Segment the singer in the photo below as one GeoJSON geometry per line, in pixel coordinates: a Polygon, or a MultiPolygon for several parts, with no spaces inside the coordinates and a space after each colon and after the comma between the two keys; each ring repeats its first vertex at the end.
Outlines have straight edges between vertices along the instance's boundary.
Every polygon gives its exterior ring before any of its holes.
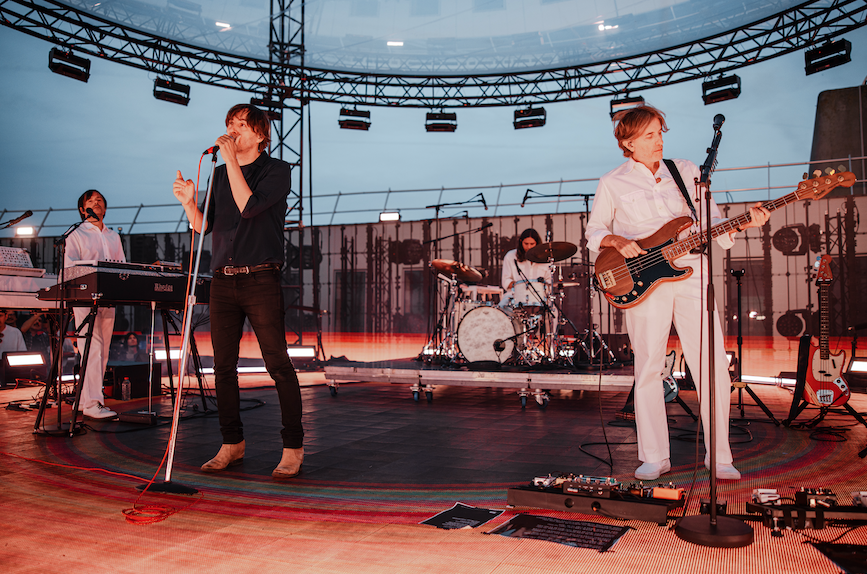
{"type": "Polygon", "coordinates": [[[242,462],[245,451],[237,368],[239,350],[245,319],[249,320],[257,338],[267,370],[275,383],[282,415],[282,458],[272,474],[274,478],[290,478],[299,474],[303,460],[302,404],[298,378],[287,352],[281,279],[281,269],[284,262],[284,243],[283,226],[291,182],[289,165],[266,154],[270,140],[270,124],[264,112],[250,104],[239,104],[229,110],[225,120],[226,132],[215,141],[225,163],[215,169],[212,188],[213,196],[206,217],[195,201],[195,184],[178,173],[172,189],[198,233],[212,233],[212,281],[209,304],[214,360],[216,393],[222,438],[222,446],[216,456],[201,467],[204,472],[216,472],[242,462]]]}
{"type": "MultiPolygon", "coordinates": [[[[70,267],[76,261],[127,261],[119,235],[103,223],[108,205],[103,195],[94,188],[83,193],[78,201],[78,209],[83,222],[67,239],[65,252],[64,267],[70,267]]],[[[79,406],[85,416],[94,419],[108,419],[116,417],[118,414],[104,405],[103,382],[115,320],[115,309],[111,307],[99,307],[94,324],[86,371],[79,406]]],[[[73,310],[76,326],[80,325],[86,318],[90,311],[88,307],[75,307],[73,310]]],[[[77,347],[83,351],[85,347],[85,338],[79,338],[77,347]]]]}
{"type": "MultiPolygon", "coordinates": [[[[700,397],[708,397],[707,325],[704,319],[707,276],[705,254],[688,254],[677,260],[678,267],[692,266],[693,274],[685,280],[660,283],[644,302],[624,310],[627,329],[634,352],[635,386],[635,415],[638,443],[638,458],[642,463],[634,473],[638,480],[653,480],[670,470],[670,450],[666,411],[662,382],[669,328],[674,323],[688,364],[693,375],[699,372],[697,386],[700,397]]],[[[585,235],[590,250],[596,252],[605,247],[611,247],[627,258],[646,253],[635,240],[648,237],[674,218],[686,215],[692,217],[692,210],[671,172],[663,161],[663,133],[668,130],[663,112],[651,106],[644,105],[617,113],[614,117],[615,127],[614,135],[627,161],[602,177],[598,185],[585,235]]],[[[717,315],[713,326],[715,333],[716,470],[718,479],[740,479],[740,474],[734,466],[729,441],[730,382],[720,322],[717,315]]],[[[700,169],[689,160],[675,159],[674,163],[684,182],[697,213],[705,214],[704,191],[700,195],[700,202],[696,203],[694,182],[699,180],[700,169]]],[[[767,220],[770,214],[765,208],[754,207],[749,210],[752,220],[746,227],[761,227],[767,220]]],[[[702,425],[707,429],[710,421],[709,400],[701,400],[702,425]]],[[[720,248],[729,249],[733,246],[735,232],[716,238],[720,248]]],[[[705,432],[705,466],[709,468],[709,433],[705,432]]],[[[712,202],[713,225],[722,221],[718,207],[712,202]]],[[[685,233],[698,228],[697,224],[685,233]]]]}

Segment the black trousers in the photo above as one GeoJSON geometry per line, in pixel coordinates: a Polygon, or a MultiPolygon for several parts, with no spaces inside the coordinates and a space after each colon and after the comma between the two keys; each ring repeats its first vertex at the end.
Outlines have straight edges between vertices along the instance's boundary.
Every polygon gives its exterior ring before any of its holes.
{"type": "Polygon", "coordinates": [[[223,444],[236,444],[244,440],[240,409],[240,397],[237,368],[244,323],[248,318],[258,340],[267,371],[274,381],[279,400],[283,428],[281,432],[284,448],[299,448],[303,446],[302,408],[299,382],[291,360],[288,355],[285,335],[283,298],[279,270],[265,270],[254,273],[230,276],[215,273],[210,292],[210,311],[211,333],[214,355],[216,396],[223,444]]]}

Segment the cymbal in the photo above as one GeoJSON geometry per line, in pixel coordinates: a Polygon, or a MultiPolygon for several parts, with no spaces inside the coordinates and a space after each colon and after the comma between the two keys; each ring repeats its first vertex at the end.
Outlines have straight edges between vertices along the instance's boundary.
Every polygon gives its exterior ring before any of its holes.
{"type": "Polygon", "coordinates": [[[540,263],[547,263],[551,257],[555,261],[559,261],[567,259],[577,252],[577,245],[567,242],[552,242],[550,243],[542,243],[537,245],[525,254],[527,259],[533,262],[540,263]]]}
{"type": "Polygon", "coordinates": [[[438,259],[431,261],[431,266],[440,272],[449,276],[453,276],[463,283],[468,283],[472,284],[477,283],[482,280],[483,276],[479,271],[462,263],[451,260],[438,259]]]}

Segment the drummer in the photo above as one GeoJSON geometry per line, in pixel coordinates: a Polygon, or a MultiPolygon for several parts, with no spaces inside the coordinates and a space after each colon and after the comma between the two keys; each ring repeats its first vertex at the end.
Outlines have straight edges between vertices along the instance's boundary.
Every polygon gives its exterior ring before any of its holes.
{"type": "Polygon", "coordinates": [[[528,288],[522,291],[532,294],[525,300],[515,301],[515,284],[526,285],[525,279],[529,281],[541,297],[546,297],[546,285],[551,285],[551,271],[549,265],[542,263],[536,263],[527,259],[526,253],[542,242],[537,230],[528,227],[520,236],[518,247],[506,253],[503,260],[501,285],[506,291],[500,303],[501,308],[507,305],[516,306],[520,304],[541,305],[542,303],[533,295],[534,291],[528,288]],[[518,273],[518,267],[522,273],[518,273]]]}

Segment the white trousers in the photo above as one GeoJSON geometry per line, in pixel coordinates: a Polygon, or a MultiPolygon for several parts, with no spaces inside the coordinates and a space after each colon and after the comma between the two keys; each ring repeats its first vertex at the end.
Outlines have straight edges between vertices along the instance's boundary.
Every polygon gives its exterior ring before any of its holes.
{"type": "MultiPolygon", "coordinates": [[[[114,327],[115,317],[115,308],[101,308],[97,311],[85,375],[79,407],[83,409],[104,402],[103,387],[104,375],[109,355],[110,345],[114,327]]],[[[82,323],[90,312],[90,308],[84,307],[75,307],[73,310],[76,327],[82,323]]],[[[86,341],[85,337],[78,337],[77,344],[79,352],[84,355],[86,341]]],[[[86,334],[86,329],[79,334],[86,334]]]]}
{"type": "MultiPolygon", "coordinates": [[[[660,283],[644,302],[624,311],[627,329],[634,353],[635,377],[635,415],[638,444],[638,458],[643,462],[656,463],[670,458],[669,434],[662,382],[664,375],[665,357],[671,324],[675,325],[686,361],[695,380],[701,404],[701,415],[706,452],[710,453],[710,409],[708,397],[708,335],[706,306],[704,302],[706,291],[702,281],[700,265],[704,258],[686,256],[693,261],[678,260],[678,266],[682,267],[688,264],[693,268],[693,275],[685,280],[660,283]]],[[[715,436],[717,464],[731,464],[733,460],[729,443],[730,379],[718,312],[714,317],[715,345],[715,415],[716,429],[715,436]]]]}

